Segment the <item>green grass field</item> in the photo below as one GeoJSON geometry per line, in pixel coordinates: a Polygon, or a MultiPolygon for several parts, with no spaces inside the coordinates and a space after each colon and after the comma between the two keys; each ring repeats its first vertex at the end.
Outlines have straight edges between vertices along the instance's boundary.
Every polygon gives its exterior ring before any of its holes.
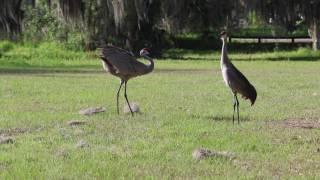
{"type": "MultiPolygon", "coordinates": [[[[51,44],[45,44],[38,47],[18,46],[3,50],[0,60],[0,136],[9,136],[14,138],[13,143],[0,144],[0,179],[113,179],[117,178],[174,179],[214,178],[227,179],[301,178],[312,179],[320,179],[320,130],[292,127],[282,122],[297,119],[320,121],[320,61],[312,61],[306,57],[313,57],[313,60],[320,60],[319,56],[306,50],[297,50],[308,52],[290,52],[255,54],[231,54],[235,64],[248,78],[256,88],[258,93],[256,104],[252,108],[248,101],[240,100],[240,111],[241,125],[232,124],[233,97],[222,80],[218,58],[219,52],[183,52],[172,61],[158,60],[155,65],[156,69],[153,73],[130,80],[128,84],[128,96],[130,101],[139,103],[142,112],[133,117],[124,114],[116,115],[116,92],[119,85],[119,80],[103,71],[99,60],[95,58],[94,53],[68,52],[51,44]],[[197,161],[192,158],[192,151],[198,148],[204,148],[221,151],[228,151],[236,153],[236,159],[210,158],[197,161]],[[106,112],[87,117],[78,114],[81,108],[101,106],[108,108],[106,112]],[[87,124],[70,128],[66,123],[71,120],[85,120],[87,124]],[[84,141],[89,145],[82,148],[77,147],[78,141],[84,141]],[[297,61],[281,61],[285,56],[293,58],[297,61]]],[[[120,104],[121,110],[126,101],[121,95],[120,104]]],[[[169,55],[181,50],[167,51],[169,60],[169,55]]]]}

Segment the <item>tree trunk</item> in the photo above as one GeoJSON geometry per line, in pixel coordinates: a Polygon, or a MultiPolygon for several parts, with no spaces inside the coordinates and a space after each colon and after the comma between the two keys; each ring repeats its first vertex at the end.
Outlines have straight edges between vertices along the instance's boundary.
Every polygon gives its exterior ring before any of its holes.
{"type": "Polygon", "coordinates": [[[320,49],[320,34],[319,30],[320,26],[317,20],[313,20],[313,21],[309,29],[309,35],[311,36],[312,40],[312,46],[313,50],[317,51],[318,50],[320,49]]]}
{"type": "Polygon", "coordinates": [[[49,11],[51,11],[51,4],[52,4],[51,0],[47,0],[47,3],[49,11]]]}

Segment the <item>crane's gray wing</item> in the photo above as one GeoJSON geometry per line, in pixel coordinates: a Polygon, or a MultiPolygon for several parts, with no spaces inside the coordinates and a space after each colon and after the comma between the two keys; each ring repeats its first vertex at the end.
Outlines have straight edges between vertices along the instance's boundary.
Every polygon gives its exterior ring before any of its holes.
{"type": "Polygon", "coordinates": [[[254,87],[240,71],[232,64],[231,63],[232,67],[227,69],[228,82],[233,91],[235,91],[240,94],[241,94],[243,98],[247,99],[251,99],[250,100],[253,105],[256,99],[257,93],[254,87]]]}
{"type": "Polygon", "coordinates": [[[136,60],[136,59],[131,52],[125,50],[117,47],[112,46],[108,46],[104,48],[103,47],[101,58],[106,61],[110,64],[116,69],[117,73],[120,73],[126,75],[130,75],[138,73],[139,67],[143,64],[136,60]]]}

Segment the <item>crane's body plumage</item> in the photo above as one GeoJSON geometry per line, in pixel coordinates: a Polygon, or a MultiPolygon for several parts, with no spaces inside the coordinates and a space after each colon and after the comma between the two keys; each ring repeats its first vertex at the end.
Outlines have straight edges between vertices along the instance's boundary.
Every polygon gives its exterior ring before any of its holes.
{"type": "Polygon", "coordinates": [[[145,58],[149,60],[151,64],[147,65],[146,65],[138,61],[133,55],[133,54],[123,49],[117,47],[111,46],[107,46],[102,50],[102,54],[101,58],[103,61],[103,66],[105,70],[118,77],[122,79],[123,80],[128,80],[131,78],[149,73],[153,70],[154,66],[152,59],[147,56],[145,58]]]}
{"type": "Polygon", "coordinates": [[[257,93],[256,95],[256,91],[254,87],[247,79],[234,65],[230,63],[230,65],[228,66],[223,65],[221,68],[222,72],[222,75],[225,83],[231,90],[234,94],[241,94],[244,99],[248,99],[251,101],[251,105],[253,105],[256,99],[257,93]]]}
{"type": "MultiPolygon", "coordinates": [[[[226,33],[224,33],[222,39],[223,44],[222,47],[222,51],[221,58],[220,62],[223,79],[225,83],[231,90],[234,95],[234,112],[237,105],[238,119],[238,123],[239,121],[239,103],[237,98],[237,94],[241,94],[244,99],[248,99],[252,102],[251,103],[252,106],[255,102],[257,95],[255,88],[239,70],[233,65],[228,57],[227,52],[227,46],[226,33]]],[[[234,120],[234,114],[233,116],[233,122],[234,120]]]]}
{"type": "Polygon", "coordinates": [[[140,55],[147,59],[150,63],[149,65],[146,65],[140,62],[135,58],[133,54],[123,49],[113,46],[108,46],[104,48],[103,47],[101,56],[100,57],[102,60],[103,67],[106,71],[115,76],[120,77],[121,81],[119,89],[117,93],[117,110],[119,114],[119,110],[118,99],[120,90],[123,84],[125,84],[125,97],[129,107],[132,114],[133,116],[133,113],[126,95],[126,89],[127,81],[132,78],[134,77],[143,75],[152,72],[154,68],[154,63],[152,59],[148,56],[149,52],[145,48],[140,51],[140,55]]]}

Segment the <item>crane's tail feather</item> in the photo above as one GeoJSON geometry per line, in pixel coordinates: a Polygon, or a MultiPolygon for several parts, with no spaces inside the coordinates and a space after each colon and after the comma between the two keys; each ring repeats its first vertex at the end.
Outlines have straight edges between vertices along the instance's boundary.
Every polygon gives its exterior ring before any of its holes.
{"type": "Polygon", "coordinates": [[[255,102],[257,97],[257,93],[254,87],[254,85],[253,87],[252,85],[248,87],[246,91],[242,92],[241,93],[241,97],[246,100],[249,99],[251,103],[251,106],[253,106],[255,102]]]}
{"type": "Polygon", "coordinates": [[[255,86],[250,86],[252,87],[251,90],[250,96],[251,106],[253,106],[255,102],[257,97],[257,93],[255,88],[253,87],[255,86]]]}

